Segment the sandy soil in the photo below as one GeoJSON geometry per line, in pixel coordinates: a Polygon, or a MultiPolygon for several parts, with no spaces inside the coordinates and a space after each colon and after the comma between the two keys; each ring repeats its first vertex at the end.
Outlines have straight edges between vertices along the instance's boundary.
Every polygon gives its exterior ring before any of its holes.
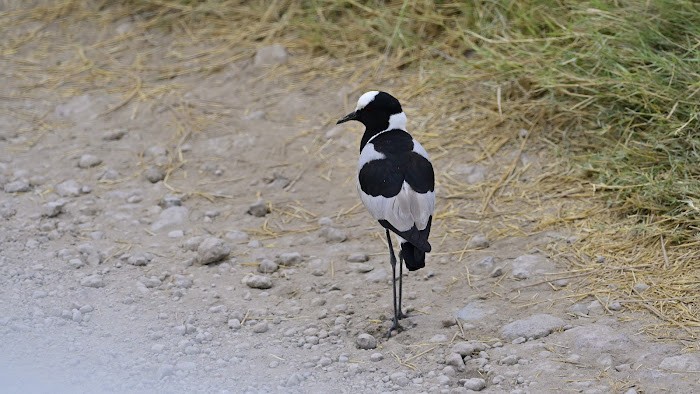
{"type": "MultiPolygon", "coordinates": [[[[686,352],[672,340],[663,344],[638,333],[653,317],[630,313],[614,300],[577,299],[575,284],[568,279],[551,280],[553,272],[565,272],[567,263],[547,256],[552,244],[575,242],[576,234],[552,230],[528,236],[486,239],[483,223],[465,220],[461,238],[440,222],[440,210],[448,205],[438,186],[438,213],[427,268],[404,276],[405,303],[410,316],[403,324],[407,330],[389,339],[382,338],[391,317],[390,269],[381,231],[359,204],[354,181],[361,126],[333,127],[334,121],[349,111],[362,90],[333,80],[300,81],[295,72],[305,60],[271,46],[213,72],[196,72],[149,84],[152,96],[133,98],[102,85],[69,94],[63,85],[44,85],[41,73],[28,74],[25,68],[48,69],[74,56],[70,44],[93,42],[89,23],[78,28],[55,24],[43,30],[43,41],[2,62],[0,105],[0,370],[2,392],[468,392],[691,393],[699,386],[700,355],[686,352]],[[39,46],[59,48],[50,58],[30,60],[39,46]]],[[[464,157],[437,157],[436,170],[476,184],[493,176],[519,152],[505,149],[484,164],[473,167],[465,150],[464,157]]],[[[155,34],[126,43],[114,57],[119,61],[167,62],[174,50],[169,34],[155,34]]],[[[130,31],[126,22],[93,33],[103,39],[130,31]]],[[[544,152],[526,152],[528,162],[548,160],[544,152]]],[[[412,132],[411,104],[404,103],[412,132]]],[[[389,91],[402,81],[377,87],[389,91]]]]}

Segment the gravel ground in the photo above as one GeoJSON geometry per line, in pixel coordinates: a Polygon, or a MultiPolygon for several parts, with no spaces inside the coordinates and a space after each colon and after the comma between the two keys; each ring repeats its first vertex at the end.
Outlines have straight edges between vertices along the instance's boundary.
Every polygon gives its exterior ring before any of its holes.
{"type": "MultiPolygon", "coordinates": [[[[439,242],[446,230],[437,224],[427,268],[404,276],[404,303],[410,316],[403,323],[407,330],[389,339],[384,338],[391,314],[390,269],[379,229],[357,204],[353,179],[360,133],[332,128],[332,120],[346,113],[358,93],[331,81],[314,81],[304,88],[272,79],[270,68],[293,61],[283,46],[272,45],[213,74],[176,77],[179,94],[109,111],[124,98],[102,89],[68,97],[57,94],[21,96],[17,82],[4,78],[8,98],[0,102],[0,382],[4,392],[251,392],[441,392],[542,393],[549,392],[620,393],[694,392],[700,383],[700,356],[672,342],[658,343],[638,332],[653,318],[625,311],[618,301],[581,298],[565,279],[549,283],[546,274],[566,270],[565,262],[551,259],[543,252],[549,244],[575,241],[575,234],[552,231],[525,237],[490,240],[476,233],[465,256],[438,253],[461,248],[451,240],[439,242]],[[44,113],[42,121],[52,126],[35,141],[36,120],[18,115],[44,113]],[[213,107],[223,116],[201,124],[213,107]],[[201,123],[182,123],[184,113],[201,123]]],[[[511,151],[483,166],[450,160],[448,164],[470,184],[484,181],[511,151]]]]}

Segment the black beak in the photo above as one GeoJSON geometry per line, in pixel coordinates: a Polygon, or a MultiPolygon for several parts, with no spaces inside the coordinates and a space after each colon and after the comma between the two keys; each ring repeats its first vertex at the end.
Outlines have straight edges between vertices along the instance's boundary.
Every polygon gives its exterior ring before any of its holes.
{"type": "Polygon", "coordinates": [[[338,120],[336,124],[340,124],[345,122],[353,120],[357,120],[357,113],[358,112],[354,111],[353,112],[349,114],[342,118],[343,119],[338,120]]]}

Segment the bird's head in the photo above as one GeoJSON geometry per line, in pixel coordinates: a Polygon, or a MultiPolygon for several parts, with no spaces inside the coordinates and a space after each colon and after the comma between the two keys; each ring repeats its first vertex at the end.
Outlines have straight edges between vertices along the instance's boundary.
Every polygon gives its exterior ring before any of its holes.
{"type": "Polygon", "coordinates": [[[397,129],[405,130],[406,122],[406,117],[398,100],[390,94],[380,91],[370,91],[361,95],[359,99],[355,110],[336,122],[339,124],[352,120],[358,121],[365,125],[368,131],[378,132],[386,130],[397,129]]]}

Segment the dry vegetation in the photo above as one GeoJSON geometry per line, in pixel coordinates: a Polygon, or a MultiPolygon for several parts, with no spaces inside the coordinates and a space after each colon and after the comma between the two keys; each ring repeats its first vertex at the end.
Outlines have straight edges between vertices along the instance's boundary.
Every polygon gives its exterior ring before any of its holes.
{"type": "MultiPolygon", "coordinates": [[[[230,63],[250,57],[256,47],[274,42],[286,45],[296,56],[292,67],[276,74],[296,87],[316,78],[342,79],[358,91],[388,83],[402,86],[393,92],[409,105],[414,128],[437,159],[447,163],[466,146],[478,146],[483,154],[474,161],[488,160],[501,150],[546,152],[553,159],[535,174],[515,156],[494,181],[468,186],[444,171],[439,178],[443,198],[438,218],[449,228],[448,235],[464,238],[464,223],[477,224],[492,237],[530,234],[557,226],[571,229],[582,236],[569,247],[549,250],[560,261],[569,261],[571,271],[560,275],[577,278],[579,297],[615,298],[631,309],[646,309],[661,320],[652,332],[660,338],[683,339],[688,346],[696,346],[700,331],[698,292],[700,286],[698,222],[700,218],[700,189],[698,160],[700,95],[700,5],[691,1],[586,1],[553,0],[450,2],[416,1],[239,1],[133,0],[120,2],[63,0],[0,15],[2,63],[14,64],[29,93],[55,89],[66,95],[99,89],[123,94],[124,100],[113,111],[170,93],[165,81],[180,75],[215,72],[230,63]],[[111,22],[133,17],[137,27],[122,36],[58,50],[41,45],[42,32],[52,23],[111,22]],[[145,32],[173,33],[182,51],[170,51],[168,66],[152,67],[143,53],[125,64],[109,57],[133,39],[142,39],[145,32]],[[20,35],[7,35],[10,28],[19,24],[32,27],[20,35]],[[642,294],[631,290],[640,281],[652,286],[642,294]],[[62,62],[47,61],[58,52],[62,62]]],[[[200,124],[183,115],[182,130],[200,124]]],[[[37,118],[36,139],[48,128],[37,118]]],[[[463,257],[465,250],[445,252],[463,257]]],[[[329,114],[329,123],[339,114],[329,114]]]]}

